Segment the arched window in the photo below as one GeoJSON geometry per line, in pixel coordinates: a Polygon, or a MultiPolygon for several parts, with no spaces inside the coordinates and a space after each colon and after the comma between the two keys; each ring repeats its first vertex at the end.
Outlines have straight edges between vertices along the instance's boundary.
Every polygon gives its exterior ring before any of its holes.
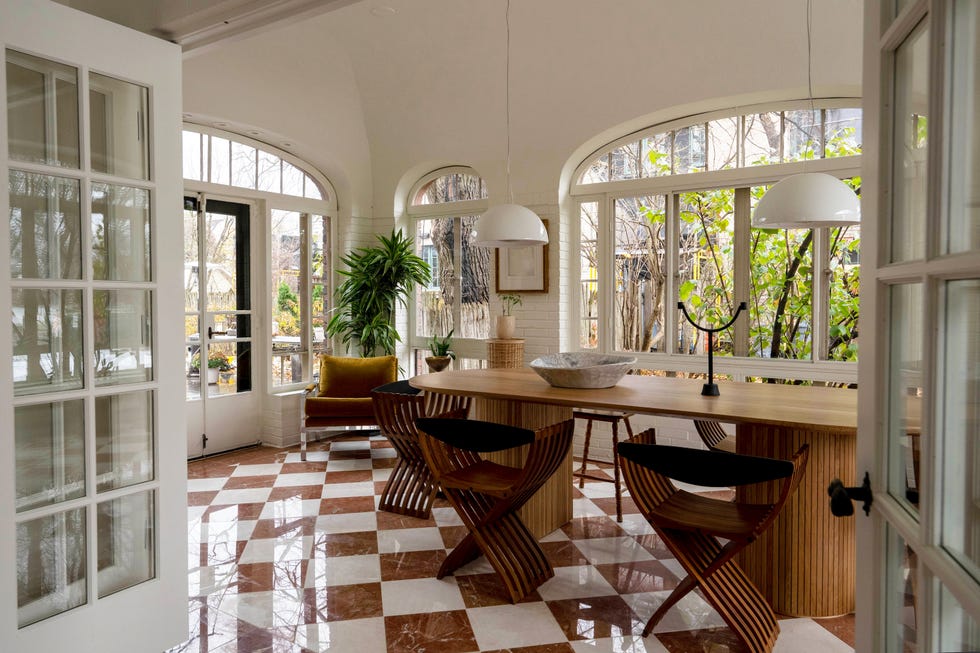
{"type": "Polygon", "coordinates": [[[419,180],[409,194],[407,212],[416,243],[417,253],[431,265],[433,278],[429,286],[415,290],[411,346],[424,353],[432,336],[446,336],[451,330],[458,357],[466,351],[465,339],[484,340],[490,335],[490,302],[491,249],[475,246],[473,236],[476,220],[487,208],[487,192],[484,180],[468,167],[451,167],[433,171],[419,180]]]}
{"type": "MultiPolygon", "coordinates": [[[[187,123],[183,133],[183,170],[186,189],[252,200],[262,199],[266,208],[265,248],[270,266],[269,286],[265,287],[266,275],[253,273],[252,282],[268,298],[259,305],[267,305],[271,319],[268,378],[270,387],[275,390],[296,386],[311,379],[314,355],[326,351],[328,342],[324,330],[331,297],[331,221],[336,215],[336,199],[328,181],[292,155],[244,137],[187,123]]],[[[222,265],[220,261],[207,260],[207,266],[222,265]]],[[[210,257],[209,245],[205,245],[204,257],[210,257]]],[[[188,324],[198,324],[195,319],[187,319],[188,324]]],[[[187,333],[191,340],[197,334],[187,333]]]]}
{"type": "MultiPolygon", "coordinates": [[[[706,337],[690,325],[676,305],[681,300],[698,323],[717,326],[729,318],[742,300],[749,308],[730,329],[716,336],[715,355],[735,357],[721,365],[736,378],[758,375],[760,358],[808,361],[807,365],[766,361],[773,378],[836,380],[843,375],[839,361],[857,361],[857,332],[859,227],[807,230],[759,230],[749,227],[752,208],[773,182],[801,171],[828,172],[860,189],[861,113],[856,100],[772,105],[701,115],[649,128],[607,145],[576,168],[572,190],[579,210],[577,270],[580,291],[576,309],[579,343],[583,349],[636,352],[650,368],[697,372],[704,370],[703,360],[691,361],[691,354],[706,354],[706,337]]],[[[853,366],[844,370],[843,378],[857,377],[853,366]]]]}

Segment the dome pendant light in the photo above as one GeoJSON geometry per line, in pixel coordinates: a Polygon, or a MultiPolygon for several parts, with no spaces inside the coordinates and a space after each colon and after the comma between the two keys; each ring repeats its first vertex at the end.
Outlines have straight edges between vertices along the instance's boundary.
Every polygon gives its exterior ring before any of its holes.
{"type": "MultiPolygon", "coordinates": [[[[806,159],[803,160],[804,172],[781,180],[772,186],[759,201],[751,216],[753,228],[778,229],[810,229],[824,227],[837,227],[860,223],[860,203],[854,191],[840,179],[824,173],[805,173],[806,159]]],[[[807,48],[807,77],[811,116],[813,113],[813,100],[811,62],[811,0],[806,1],[807,48]]]]}
{"type": "Polygon", "coordinates": [[[514,203],[510,174],[510,0],[507,0],[505,19],[507,39],[506,44],[506,136],[507,140],[506,167],[507,186],[510,203],[493,206],[478,219],[474,233],[476,245],[487,247],[525,247],[548,244],[547,232],[540,218],[528,208],[514,203]]]}

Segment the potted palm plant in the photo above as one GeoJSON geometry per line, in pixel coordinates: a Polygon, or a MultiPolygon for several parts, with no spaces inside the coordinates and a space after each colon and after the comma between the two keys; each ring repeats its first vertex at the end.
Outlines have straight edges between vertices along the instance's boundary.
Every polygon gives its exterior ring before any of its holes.
{"type": "Polygon", "coordinates": [[[430,372],[437,372],[441,371],[450,365],[451,361],[457,358],[451,348],[451,340],[454,331],[452,329],[445,337],[441,338],[434,336],[430,342],[429,347],[432,355],[425,358],[430,372]]]}
{"type": "Polygon", "coordinates": [[[515,318],[512,314],[514,306],[522,305],[522,299],[520,295],[512,293],[498,294],[498,296],[502,303],[502,315],[497,316],[497,339],[513,339],[515,331],[515,318]]]}
{"type": "Polygon", "coordinates": [[[340,336],[347,347],[359,347],[361,356],[394,355],[396,345],[401,339],[394,325],[394,317],[397,305],[407,306],[407,299],[416,284],[428,284],[432,276],[428,264],[414,253],[414,241],[401,231],[393,230],[389,236],[377,235],[378,244],[372,247],[357,248],[340,259],[347,267],[337,272],[345,278],[336,290],[334,314],[326,326],[327,333],[333,337],[340,336]]]}

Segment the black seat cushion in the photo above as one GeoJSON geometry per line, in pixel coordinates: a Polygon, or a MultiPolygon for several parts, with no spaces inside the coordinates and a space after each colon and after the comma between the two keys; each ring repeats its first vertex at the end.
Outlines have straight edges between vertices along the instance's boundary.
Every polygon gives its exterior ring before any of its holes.
{"type": "Polygon", "coordinates": [[[417,428],[443,442],[459,449],[476,452],[494,452],[529,444],[534,441],[534,431],[527,429],[490,422],[476,420],[441,418],[421,418],[416,420],[417,428]]]}
{"type": "Polygon", "coordinates": [[[704,450],[681,447],[631,442],[623,442],[618,444],[618,453],[629,460],[671,479],[691,484],[709,487],[729,487],[769,481],[790,476],[795,469],[791,461],[736,454],[715,450],[704,450]]]}
{"type": "Polygon", "coordinates": [[[410,385],[409,380],[401,380],[379,386],[372,389],[371,392],[379,392],[395,394],[401,394],[412,395],[419,394],[421,390],[410,385]]]}

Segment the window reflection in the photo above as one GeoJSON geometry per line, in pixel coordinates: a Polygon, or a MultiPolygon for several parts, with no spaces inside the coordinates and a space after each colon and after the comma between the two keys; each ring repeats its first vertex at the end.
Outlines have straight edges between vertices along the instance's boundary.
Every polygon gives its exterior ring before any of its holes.
{"type": "Polygon", "coordinates": [[[69,66],[7,49],[6,56],[6,71],[7,111],[9,154],[10,159],[71,168],[79,168],[79,139],[77,70],[69,66]]]}
{"type": "Polygon", "coordinates": [[[12,366],[15,396],[43,392],[82,388],[82,292],[77,290],[12,289],[13,358],[12,366]]]}
{"type": "Polygon", "coordinates": [[[87,568],[86,508],[78,508],[56,514],[19,523],[16,528],[17,566],[18,627],[22,627],[85,604],[87,597],[87,568]]]}
{"type": "Polygon", "coordinates": [[[83,400],[77,400],[16,407],[14,414],[15,435],[16,511],[20,512],[84,496],[85,492],[84,407],[83,400]]]}
{"type": "Polygon", "coordinates": [[[80,188],[77,180],[11,170],[9,176],[10,228],[11,277],[17,279],[81,279],[80,244],[80,188]]]}

